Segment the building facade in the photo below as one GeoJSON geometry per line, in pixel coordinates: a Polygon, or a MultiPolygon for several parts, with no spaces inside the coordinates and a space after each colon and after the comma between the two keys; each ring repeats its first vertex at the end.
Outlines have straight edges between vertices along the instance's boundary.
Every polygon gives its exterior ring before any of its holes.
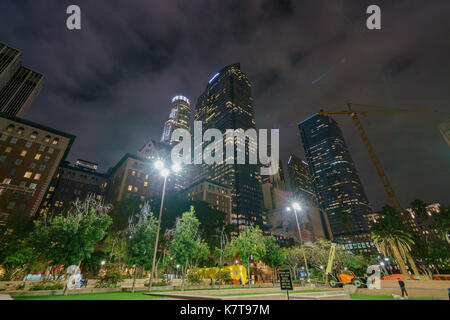
{"type": "MultiPolygon", "coordinates": [[[[195,120],[202,122],[202,134],[208,129],[212,128],[220,130],[224,136],[227,129],[255,129],[255,124],[253,106],[253,101],[251,93],[251,85],[247,77],[240,69],[240,64],[237,63],[223,68],[211,78],[205,90],[198,99],[195,111],[195,120]]],[[[259,166],[248,164],[248,152],[246,152],[246,164],[217,164],[211,165],[201,164],[193,165],[191,170],[193,183],[204,179],[232,187],[232,223],[236,225],[236,234],[247,225],[254,224],[263,226],[261,178],[259,174],[259,166]]],[[[249,142],[248,140],[240,141],[235,137],[235,160],[238,148],[257,148],[249,142]]],[[[203,145],[194,145],[194,151],[198,148],[203,148],[203,145]]]]}
{"type": "Polygon", "coordinates": [[[178,95],[172,98],[171,107],[171,111],[168,119],[165,123],[161,140],[162,143],[172,144],[171,140],[172,134],[176,129],[184,129],[189,131],[190,125],[190,120],[192,112],[189,99],[181,95],[178,95]]]}
{"type": "Polygon", "coordinates": [[[163,186],[163,178],[154,167],[154,162],[148,159],[140,157],[134,154],[128,153],[121,158],[121,159],[115,166],[107,171],[106,175],[108,179],[108,184],[105,191],[105,198],[107,202],[114,202],[136,197],[140,198],[143,200],[148,197],[161,194],[163,186]]]}
{"type": "Polygon", "coordinates": [[[295,155],[291,154],[288,160],[288,171],[290,191],[292,191],[297,199],[302,203],[306,203],[310,205],[318,205],[318,201],[313,186],[308,164],[295,155]]]}
{"type": "Polygon", "coordinates": [[[0,43],[0,112],[7,114],[11,116],[23,117],[28,108],[40,91],[42,87],[44,78],[42,74],[36,72],[25,67],[21,66],[21,52],[4,44],[0,43]]]}
{"type": "Polygon", "coordinates": [[[333,239],[339,242],[348,244],[350,249],[359,250],[372,249],[373,245],[368,236],[368,227],[363,215],[372,211],[341,130],[335,120],[327,116],[321,116],[316,114],[298,124],[314,189],[319,201],[320,206],[326,214],[331,228],[333,239]]]}
{"type": "Polygon", "coordinates": [[[232,214],[231,207],[232,209],[231,194],[232,190],[230,187],[211,181],[206,180],[202,180],[193,184],[187,188],[182,191],[186,196],[188,200],[195,201],[203,201],[209,203],[211,207],[219,211],[226,213],[226,223],[231,224],[232,214]]]}
{"type": "Polygon", "coordinates": [[[50,184],[43,200],[38,213],[42,215],[46,212],[59,212],[69,207],[71,202],[77,199],[83,200],[89,195],[94,195],[97,200],[102,200],[104,196],[107,180],[106,175],[98,173],[93,168],[96,164],[83,160],[78,159],[73,167],[68,161],[64,161],[59,167],[50,184]]]}
{"type": "Polygon", "coordinates": [[[19,214],[25,216],[31,216],[35,215],[53,177],[60,163],[66,156],[70,149],[75,137],[69,134],[28,121],[0,113],[0,221],[4,223],[8,221],[12,215],[19,214]]]}

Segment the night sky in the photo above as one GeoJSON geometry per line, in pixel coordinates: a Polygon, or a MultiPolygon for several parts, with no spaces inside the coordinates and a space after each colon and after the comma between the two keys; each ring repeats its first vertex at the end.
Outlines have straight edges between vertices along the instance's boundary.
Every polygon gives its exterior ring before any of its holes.
{"type": "MultiPolygon", "coordinates": [[[[44,74],[46,78],[44,88],[26,115],[28,119],[78,136],[69,156],[70,162],[79,158],[99,162],[101,172],[112,166],[127,152],[136,152],[149,138],[160,139],[164,122],[169,116],[170,99],[177,94],[186,95],[194,105],[211,76],[225,66],[239,61],[252,84],[256,124],[258,128],[280,128],[281,159],[286,164],[290,151],[303,158],[304,154],[296,123],[320,110],[343,110],[347,102],[386,106],[390,108],[438,108],[439,114],[373,115],[361,120],[402,205],[406,206],[416,198],[449,204],[450,152],[438,129],[439,123],[450,120],[450,0],[421,1],[411,0],[380,1],[344,0],[277,1],[273,0],[195,0],[191,1],[153,0],[71,0],[0,0],[0,41],[22,51],[24,65],[44,74]],[[66,27],[66,7],[71,4],[80,5],[82,12],[82,31],[69,31],[66,27]],[[382,31],[371,31],[366,28],[366,8],[372,4],[380,5],[382,12],[382,31]]],[[[351,152],[369,200],[376,211],[389,202],[350,116],[336,116],[351,152]]]]}

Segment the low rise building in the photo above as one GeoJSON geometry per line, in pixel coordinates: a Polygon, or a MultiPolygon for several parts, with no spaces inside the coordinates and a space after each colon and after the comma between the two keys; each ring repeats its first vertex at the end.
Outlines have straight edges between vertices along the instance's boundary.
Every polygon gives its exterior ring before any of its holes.
{"type": "Polygon", "coordinates": [[[187,188],[182,191],[186,196],[188,200],[195,201],[203,201],[208,203],[215,209],[222,212],[226,212],[227,221],[228,225],[232,223],[232,214],[231,195],[232,189],[229,187],[210,180],[203,179],[191,185],[187,188]]]}
{"type": "Polygon", "coordinates": [[[69,206],[71,202],[77,199],[83,200],[89,195],[93,194],[97,200],[103,199],[107,182],[107,178],[104,174],[98,173],[92,168],[92,164],[86,167],[80,165],[81,161],[78,159],[74,166],[70,165],[70,163],[66,161],[58,167],[58,169],[51,182],[39,210],[40,214],[51,211],[52,212],[58,212],[69,206]]]}

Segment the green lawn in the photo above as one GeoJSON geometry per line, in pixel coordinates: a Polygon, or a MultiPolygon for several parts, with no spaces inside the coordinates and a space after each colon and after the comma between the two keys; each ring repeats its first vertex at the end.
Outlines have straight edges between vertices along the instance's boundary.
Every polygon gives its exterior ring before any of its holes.
{"type": "Polygon", "coordinates": [[[61,295],[35,296],[22,296],[12,297],[16,300],[158,300],[164,297],[160,297],[150,296],[143,294],[147,291],[142,291],[138,292],[133,293],[129,292],[123,292],[101,293],[79,294],[74,294],[65,296],[61,295]]]}
{"type": "MultiPolygon", "coordinates": [[[[369,295],[355,294],[351,294],[351,299],[356,300],[393,300],[395,299],[391,296],[387,296],[381,295],[380,296],[376,295],[369,295]]],[[[408,301],[409,300],[441,300],[439,299],[431,298],[421,297],[409,297],[408,301]]]]}

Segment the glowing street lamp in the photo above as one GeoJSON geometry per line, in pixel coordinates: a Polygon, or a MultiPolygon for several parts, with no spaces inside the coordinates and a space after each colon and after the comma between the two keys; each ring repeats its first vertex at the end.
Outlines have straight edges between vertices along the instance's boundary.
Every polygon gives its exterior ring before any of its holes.
{"type": "MultiPolygon", "coordinates": [[[[151,292],[154,275],[154,271],[155,267],[157,250],[159,238],[160,229],[164,202],[166,187],[167,178],[171,172],[168,168],[165,168],[164,162],[158,159],[154,164],[154,166],[164,178],[163,188],[159,216],[157,227],[157,231],[156,235],[154,251],[152,264],[152,268],[150,276],[149,287],[149,292],[151,292]]],[[[172,165],[172,172],[176,173],[180,171],[182,167],[176,163],[172,165]]],[[[178,270],[179,265],[177,265],[177,274],[178,270]]]]}
{"type": "MultiPolygon", "coordinates": [[[[292,209],[294,210],[296,221],[299,238],[302,244],[303,244],[303,239],[302,238],[301,232],[298,219],[297,212],[302,210],[302,208],[298,202],[295,202],[292,204],[292,209]]],[[[307,277],[307,281],[310,282],[309,273],[308,269],[306,256],[305,252],[304,245],[302,247],[302,249],[304,258],[306,273],[307,277]]],[[[291,211],[291,210],[290,206],[285,209],[289,212],[291,211]]]]}

